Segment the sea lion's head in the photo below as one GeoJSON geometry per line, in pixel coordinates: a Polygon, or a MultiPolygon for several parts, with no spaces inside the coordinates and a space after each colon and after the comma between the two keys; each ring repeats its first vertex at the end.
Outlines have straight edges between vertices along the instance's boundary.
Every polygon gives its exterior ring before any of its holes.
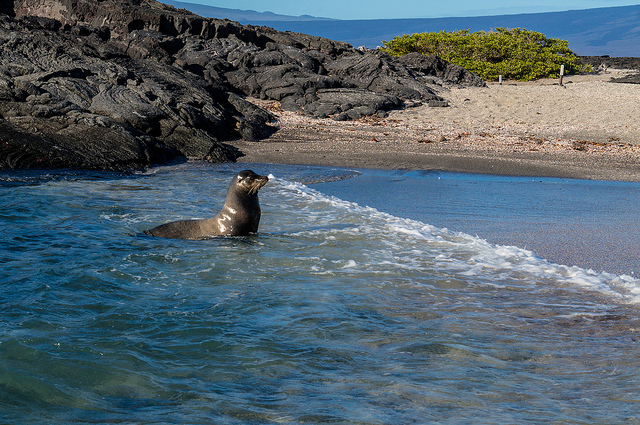
{"type": "Polygon", "coordinates": [[[246,196],[257,196],[258,190],[268,182],[268,177],[259,175],[250,170],[245,170],[238,173],[234,179],[232,184],[238,192],[246,196]]]}

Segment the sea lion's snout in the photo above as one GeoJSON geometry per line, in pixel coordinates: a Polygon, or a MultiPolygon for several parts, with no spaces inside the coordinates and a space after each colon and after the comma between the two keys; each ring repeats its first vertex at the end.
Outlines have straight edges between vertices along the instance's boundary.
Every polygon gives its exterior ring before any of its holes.
{"type": "Polygon", "coordinates": [[[264,186],[269,180],[270,179],[266,176],[257,176],[256,181],[257,186],[258,184],[258,189],[264,186]]]}
{"type": "Polygon", "coordinates": [[[264,176],[257,176],[251,183],[249,193],[253,195],[258,193],[258,190],[264,186],[268,181],[268,177],[264,176]]]}

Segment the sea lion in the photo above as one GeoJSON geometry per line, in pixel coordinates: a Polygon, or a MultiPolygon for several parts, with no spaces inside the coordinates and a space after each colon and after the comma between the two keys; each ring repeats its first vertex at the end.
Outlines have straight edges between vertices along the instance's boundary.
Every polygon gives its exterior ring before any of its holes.
{"type": "Polygon", "coordinates": [[[257,233],[261,214],[258,195],[258,190],[268,182],[268,177],[258,175],[250,170],[245,170],[238,173],[233,179],[228,189],[224,205],[219,213],[214,218],[194,220],[184,220],[167,223],[145,231],[145,233],[158,237],[182,239],[201,239],[213,236],[242,236],[257,233]]]}

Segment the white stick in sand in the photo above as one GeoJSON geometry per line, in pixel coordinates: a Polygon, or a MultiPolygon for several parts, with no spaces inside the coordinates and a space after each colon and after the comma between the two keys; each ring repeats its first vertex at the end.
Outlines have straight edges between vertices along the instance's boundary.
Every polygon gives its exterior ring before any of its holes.
{"type": "Polygon", "coordinates": [[[561,86],[563,85],[563,81],[562,83],[564,72],[564,65],[561,65],[560,71],[559,84],[561,86]]]}

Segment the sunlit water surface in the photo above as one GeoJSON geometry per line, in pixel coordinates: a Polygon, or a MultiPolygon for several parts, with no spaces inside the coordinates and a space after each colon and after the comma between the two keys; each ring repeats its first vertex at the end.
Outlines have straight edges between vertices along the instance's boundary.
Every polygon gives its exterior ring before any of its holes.
{"type": "MultiPolygon", "coordinates": [[[[213,216],[222,205],[229,180],[243,166],[190,164],[156,169],[141,175],[59,173],[5,173],[0,175],[0,307],[0,422],[25,424],[104,423],[164,424],[329,423],[388,424],[425,423],[640,423],[640,351],[638,347],[640,284],[635,278],[553,263],[519,247],[492,244],[480,238],[420,221],[347,201],[354,193],[327,195],[322,188],[360,173],[323,168],[251,165],[256,172],[273,176],[260,193],[263,216],[259,236],[189,241],[152,238],[141,231],[167,221],[213,216]]],[[[424,202],[415,194],[416,210],[424,202]]],[[[461,178],[441,173],[440,179],[461,178]]]]}

